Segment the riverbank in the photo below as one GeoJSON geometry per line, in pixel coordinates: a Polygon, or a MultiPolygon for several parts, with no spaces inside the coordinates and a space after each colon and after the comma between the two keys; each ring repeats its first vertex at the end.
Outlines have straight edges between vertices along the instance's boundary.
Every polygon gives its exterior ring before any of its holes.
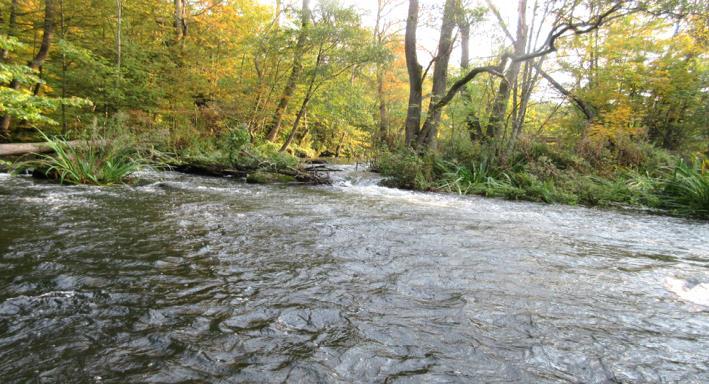
{"type": "Polygon", "coordinates": [[[594,164],[575,154],[558,150],[547,145],[536,143],[507,154],[504,158],[483,151],[458,153],[444,152],[430,152],[423,155],[409,151],[387,152],[381,153],[374,163],[374,169],[386,177],[384,183],[389,186],[406,189],[480,195],[488,197],[583,206],[648,208],[656,212],[678,216],[709,219],[709,175],[706,162],[696,160],[689,162],[655,149],[647,152],[636,164],[623,166],[615,159],[609,159],[610,164],[594,164]]]}
{"type": "MultiPolygon", "coordinates": [[[[606,154],[590,160],[570,151],[539,143],[523,143],[512,151],[501,154],[482,147],[458,148],[447,146],[438,151],[416,153],[410,150],[379,151],[372,162],[372,169],[385,177],[383,184],[395,188],[477,195],[498,198],[570,205],[644,209],[656,213],[709,220],[709,175],[706,162],[697,160],[690,162],[650,146],[637,148],[630,156],[626,147],[622,154],[606,154]]],[[[233,130],[220,135],[177,143],[115,132],[84,138],[81,145],[58,138],[43,136],[45,143],[34,146],[52,150],[54,154],[39,154],[31,160],[0,163],[1,167],[19,172],[31,170],[36,177],[56,179],[62,183],[105,185],[130,182],[132,173],[144,166],[199,175],[238,178],[250,183],[291,183],[328,184],[331,168],[317,161],[280,151],[273,142],[255,142],[244,130],[233,130]]]]}

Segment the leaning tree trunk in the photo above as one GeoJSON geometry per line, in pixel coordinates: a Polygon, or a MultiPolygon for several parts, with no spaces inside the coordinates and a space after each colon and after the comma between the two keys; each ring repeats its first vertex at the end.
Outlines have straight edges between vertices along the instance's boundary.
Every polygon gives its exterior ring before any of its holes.
{"type": "Polygon", "coordinates": [[[587,135],[588,127],[590,127],[596,117],[597,113],[594,107],[581,98],[576,95],[571,91],[567,89],[539,66],[536,66],[541,76],[560,93],[571,101],[583,114],[585,118],[585,125],[581,135],[584,139],[587,135]]]}
{"type": "Polygon", "coordinates": [[[418,17],[419,5],[418,0],[409,0],[409,5],[405,36],[405,54],[409,83],[409,93],[406,122],[405,125],[405,142],[407,146],[413,145],[416,141],[420,126],[423,93],[422,90],[422,66],[419,64],[417,56],[417,43],[416,32],[418,21],[418,17]]]}
{"type": "MultiPolygon", "coordinates": [[[[43,30],[43,35],[40,47],[34,58],[28,63],[28,67],[33,71],[38,69],[46,59],[48,55],[55,26],[54,15],[54,0],[45,0],[45,12],[43,30]]],[[[0,132],[5,136],[9,136],[11,120],[11,116],[6,114],[2,118],[0,122],[0,132]]],[[[13,79],[8,87],[14,90],[19,89],[20,85],[16,79],[13,79]]]]}
{"type": "Polygon", "coordinates": [[[282,123],[283,115],[296,88],[297,81],[302,70],[302,62],[307,34],[307,29],[310,19],[309,0],[303,0],[302,6],[301,23],[301,28],[296,45],[293,60],[291,72],[278,104],[271,123],[269,131],[266,138],[270,141],[275,141],[282,123]]]}
{"type": "Polygon", "coordinates": [[[291,130],[286,140],[278,152],[285,152],[292,142],[297,132],[301,120],[306,112],[308,104],[317,88],[315,85],[318,73],[318,69],[322,62],[322,45],[316,58],[315,67],[312,75],[303,101],[297,114],[291,130]]]}
{"type": "MultiPolygon", "coordinates": [[[[54,149],[49,144],[42,142],[35,143],[12,143],[0,144],[0,157],[7,156],[20,156],[24,155],[48,153],[54,152],[54,149]]],[[[65,143],[67,147],[77,147],[90,145],[91,144],[100,142],[81,140],[73,140],[65,143]]]]}
{"type": "Polygon", "coordinates": [[[292,143],[297,133],[300,122],[304,117],[307,110],[307,106],[310,100],[310,96],[307,96],[303,101],[294,121],[292,129],[288,135],[286,140],[279,150],[279,152],[285,152],[292,143]]]}

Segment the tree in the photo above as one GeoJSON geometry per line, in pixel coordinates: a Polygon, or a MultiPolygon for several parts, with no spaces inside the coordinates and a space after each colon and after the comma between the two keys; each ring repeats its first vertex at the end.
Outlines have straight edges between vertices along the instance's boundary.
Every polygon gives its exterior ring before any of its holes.
{"type": "MultiPolygon", "coordinates": [[[[541,45],[529,53],[519,54],[503,54],[497,65],[478,67],[469,70],[467,74],[453,84],[444,95],[429,107],[427,119],[417,137],[426,137],[421,141],[417,140],[415,146],[421,148],[421,144],[434,145],[435,137],[429,136],[430,132],[435,130],[438,124],[437,117],[440,110],[445,107],[463,87],[480,73],[489,73],[502,78],[507,81],[503,73],[509,62],[513,67],[519,63],[545,56],[557,50],[556,42],[560,38],[570,35],[582,35],[593,31],[608,21],[621,16],[626,2],[615,2],[597,16],[588,20],[576,21],[579,17],[574,16],[575,7],[571,8],[568,15],[557,15],[556,20],[558,21],[551,29],[541,45]]],[[[417,96],[417,91],[421,88],[417,70],[421,68],[416,59],[415,53],[416,39],[415,31],[417,24],[418,2],[411,0],[407,22],[407,48],[411,47],[407,52],[407,62],[410,66],[409,76],[412,90],[412,95],[417,96]]],[[[420,118],[420,108],[415,108],[415,97],[413,103],[410,97],[409,113],[407,117],[407,144],[411,145],[409,138],[409,130],[413,130],[420,118]]]]}
{"type": "MultiPolygon", "coordinates": [[[[30,70],[35,71],[39,69],[49,54],[50,45],[55,27],[55,13],[54,0],[45,0],[44,15],[44,19],[42,39],[40,46],[36,54],[30,62],[26,65],[30,70]]],[[[0,122],[0,134],[8,136],[12,117],[11,113],[5,113],[0,122]]],[[[10,81],[9,88],[12,90],[18,90],[21,85],[21,82],[19,78],[15,78],[10,81]]],[[[38,80],[35,84],[40,83],[38,80]]]]}
{"type": "MultiPolygon", "coordinates": [[[[0,84],[14,84],[15,86],[0,87],[0,112],[9,119],[13,118],[33,123],[39,123],[55,125],[55,121],[46,115],[54,110],[60,105],[81,106],[90,104],[88,100],[77,98],[55,98],[34,94],[28,87],[42,82],[30,66],[15,64],[1,64],[0,69],[0,84]]],[[[23,48],[23,44],[13,37],[0,36],[0,48],[9,53],[19,48],[23,48]]]]}
{"type": "Polygon", "coordinates": [[[309,69],[307,86],[303,100],[294,120],[292,128],[280,150],[282,152],[288,148],[296,136],[301,120],[305,114],[309,103],[320,88],[330,83],[359,65],[380,60],[383,53],[378,45],[372,44],[365,38],[367,32],[360,27],[359,17],[350,9],[340,7],[333,3],[324,3],[317,9],[316,18],[311,30],[312,40],[318,42],[315,48],[315,54],[314,65],[309,69]]]}
{"type": "MultiPolygon", "coordinates": [[[[489,138],[500,138],[504,130],[504,124],[506,120],[506,114],[510,96],[511,89],[517,80],[521,66],[521,61],[513,61],[505,73],[504,81],[500,82],[498,90],[494,100],[488,124],[486,133],[489,138]]],[[[517,29],[516,36],[514,40],[514,47],[513,56],[522,56],[525,52],[527,37],[526,12],[527,3],[526,0],[519,0],[517,9],[518,15],[517,29]]],[[[488,5],[492,8],[490,1],[488,0],[488,5]]]]}
{"type": "MultiPolygon", "coordinates": [[[[15,36],[17,32],[17,16],[18,0],[12,0],[10,5],[9,12],[9,17],[7,31],[6,35],[9,39],[15,36]]],[[[0,63],[4,62],[8,59],[9,49],[3,48],[0,51],[0,63]]],[[[0,24],[4,24],[0,13],[0,24]]]]}
{"type": "Polygon", "coordinates": [[[405,52],[409,83],[409,94],[405,128],[405,142],[407,146],[413,146],[416,142],[420,127],[423,92],[423,80],[422,75],[423,69],[418,60],[417,51],[417,32],[418,22],[419,4],[418,0],[409,0],[405,37],[405,52]]]}
{"type": "Polygon", "coordinates": [[[437,128],[440,122],[441,112],[441,108],[432,108],[445,94],[447,86],[448,65],[453,45],[453,39],[452,34],[456,24],[456,0],[447,0],[445,4],[441,29],[433,73],[433,79],[432,92],[430,102],[428,109],[428,117],[417,137],[417,146],[435,146],[436,140],[437,128]]]}
{"type": "Polygon", "coordinates": [[[290,75],[281,95],[280,99],[273,116],[272,122],[270,126],[269,131],[266,137],[270,142],[276,139],[282,123],[283,115],[296,88],[297,82],[300,76],[302,69],[302,62],[308,31],[308,27],[310,20],[310,11],[309,6],[310,0],[303,0],[301,10],[301,26],[296,43],[290,75]]]}

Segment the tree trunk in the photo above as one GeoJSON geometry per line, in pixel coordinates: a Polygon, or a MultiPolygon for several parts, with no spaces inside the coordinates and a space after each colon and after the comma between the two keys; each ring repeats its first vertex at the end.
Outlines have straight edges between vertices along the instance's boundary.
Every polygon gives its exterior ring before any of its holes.
{"type": "MultiPolygon", "coordinates": [[[[378,118],[379,122],[379,136],[378,138],[380,143],[388,143],[389,129],[388,115],[384,89],[384,81],[385,69],[383,64],[378,63],[376,67],[377,94],[377,98],[379,106],[378,110],[379,114],[378,118]]],[[[384,40],[384,33],[382,23],[382,14],[384,10],[384,0],[378,0],[378,3],[376,21],[374,32],[374,40],[375,44],[383,44],[384,40]]]]}
{"type": "MultiPolygon", "coordinates": [[[[66,98],[66,78],[68,66],[66,54],[63,50],[62,54],[61,77],[61,95],[62,99],[66,98]]],[[[64,10],[64,0],[59,0],[60,18],[60,27],[61,39],[65,39],[66,31],[65,19],[64,10]]],[[[65,102],[60,105],[61,111],[61,127],[62,125],[61,133],[66,135],[67,131],[66,110],[65,102]]]]}
{"type": "MultiPolygon", "coordinates": [[[[468,109],[466,117],[466,125],[468,134],[471,141],[474,142],[479,140],[483,137],[481,123],[473,108],[473,102],[472,97],[466,85],[461,91],[465,102],[468,109]]],[[[470,36],[471,22],[461,15],[459,19],[459,27],[461,39],[461,59],[460,66],[462,71],[466,72],[469,67],[470,36]]],[[[457,10],[461,13],[465,10],[462,9],[457,10]]]]}
{"type": "Polygon", "coordinates": [[[379,101],[379,134],[381,143],[388,143],[389,131],[389,126],[387,106],[385,97],[384,86],[384,77],[383,68],[379,68],[377,71],[377,97],[379,101]]]}
{"type": "MultiPolygon", "coordinates": [[[[487,134],[488,138],[493,138],[500,139],[504,132],[508,104],[510,96],[511,87],[516,80],[520,70],[521,65],[521,61],[513,61],[505,74],[506,81],[501,82],[494,100],[489,122],[487,128],[487,134]]],[[[526,20],[526,0],[519,0],[518,5],[518,20],[517,31],[514,46],[514,56],[520,56],[524,54],[526,43],[526,35],[527,31],[526,20]]]]}
{"type": "Polygon", "coordinates": [[[175,39],[178,44],[183,44],[184,40],[187,36],[188,32],[187,15],[187,7],[186,0],[174,0],[174,25],[175,29],[176,39],[175,39]]]}
{"type": "MultiPolygon", "coordinates": [[[[54,17],[54,0],[45,0],[45,12],[43,30],[43,35],[39,50],[33,59],[28,63],[28,67],[32,70],[37,70],[47,58],[55,26],[54,17]]],[[[10,115],[4,115],[0,124],[0,135],[9,136],[11,117],[10,115]]],[[[19,89],[20,84],[16,79],[10,82],[9,88],[16,90],[19,89]]]]}
{"type": "Polygon", "coordinates": [[[317,87],[315,85],[319,68],[322,62],[322,44],[316,58],[315,67],[308,86],[305,97],[298,112],[290,132],[286,140],[278,152],[285,152],[292,142],[297,132],[300,121],[305,113],[308,104],[317,87]]]}
{"type": "Polygon", "coordinates": [[[43,67],[41,64],[38,68],[38,82],[34,84],[34,85],[31,90],[33,96],[38,96],[41,89],[41,86],[43,81],[42,76],[43,78],[43,67]]]}
{"type": "MultiPolygon", "coordinates": [[[[7,32],[7,36],[11,37],[15,36],[16,32],[17,25],[16,21],[17,13],[17,6],[18,0],[12,0],[10,7],[9,20],[7,32]]],[[[6,61],[8,57],[9,52],[5,49],[0,51],[0,64],[6,61]]]]}
{"type": "Polygon", "coordinates": [[[307,108],[305,112],[304,111],[303,122],[304,129],[302,133],[302,134],[299,135],[298,143],[299,147],[303,145],[307,136],[309,132],[309,126],[308,121],[307,108]]]}
{"type": "Polygon", "coordinates": [[[117,16],[116,33],[115,41],[116,49],[116,66],[119,72],[121,68],[122,52],[122,0],[116,0],[116,12],[117,16]]]}
{"type": "Polygon", "coordinates": [[[548,82],[560,93],[572,101],[577,108],[583,113],[588,123],[590,122],[595,118],[596,112],[594,107],[587,103],[582,99],[575,95],[558,82],[545,71],[540,68],[542,67],[537,67],[541,76],[548,82]]]}
{"type": "Polygon", "coordinates": [[[572,101],[575,106],[584,114],[586,121],[585,125],[581,133],[582,138],[586,138],[588,134],[588,130],[592,123],[596,117],[596,111],[594,107],[564,87],[540,67],[537,68],[541,76],[560,93],[572,101]]]}
{"type": "Polygon", "coordinates": [[[340,157],[340,154],[342,146],[343,145],[346,134],[346,132],[342,132],[340,139],[336,147],[335,153],[335,157],[338,158],[340,157]]]}
{"type": "Polygon", "coordinates": [[[286,140],[279,150],[279,152],[285,152],[291,144],[295,137],[301,120],[304,116],[306,112],[308,103],[310,99],[307,96],[303,101],[297,115],[290,132],[288,135],[286,140]]]}
{"type": "Polygon", "coordinates": [[[282,123],[283,115],[296,88],[297,82],[300,76],[302,69],[302,61],[307,35],[307,29],[310,18],[310,11],[309,6],[310,0],[303,0],[302,4],[301,19],[301,28],[296,45],[293,60],[291,72],[278,104],[271,123],[269,131],[266,138],[270,141],[275,141],[282,123]]]}
{"type": "Polygon", "coordinates": [[[433,77],[432,94],[428,110],[428,116],[420,133],[417,139],[417,146],[422,147],[427,146],[435,149],[437,130],[441,118],[442,108],[433,108],[446,93],[447,87],[447,80],[448,66],[453,43],[452,34],[456,24],[455,20],[456,6],[456,0],[446,0],[440,34],[436,61],[434,66],[433,77]]]}
{"type": "Polygon", "coordinates": [[[420,126],[422,103],[422,66],[419,64],[417,56],[417,42],[416,33],[418,21],[418,17],[419,5],[418,0],[409,0],[409,5],[405,36],[405,54],[409,83],[409,95],[405,128],[405,142],[407,146],[413,145],[416,141],[420,126]]]}
{"type": "Polygon", "coordinates": [[[274,18],[273,22],[274,26],[274,30],[278,31],[280,28],[280,17],[282,10],[282,1],[280,0],[275,0],[274,14],[274,18]]]}

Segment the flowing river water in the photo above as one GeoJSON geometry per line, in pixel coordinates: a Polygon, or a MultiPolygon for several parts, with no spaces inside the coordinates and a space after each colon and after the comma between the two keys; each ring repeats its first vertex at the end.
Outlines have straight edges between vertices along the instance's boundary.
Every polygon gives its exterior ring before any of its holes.
{"type": "Polygon", "coordinates": [[[228,179],[206,178],[166,172],[144,172],[140,186],[95,187],[59,185],[0,173],[0,381],[4,383],[202,383],[280,382],[367,383],[447,383],[496,382],[549,383],[664,382],[709,383],[709,223],[644,214],[396,190],[377,186],[375,176],[346,166],[332,186],[249,185],[228,179]]]}

